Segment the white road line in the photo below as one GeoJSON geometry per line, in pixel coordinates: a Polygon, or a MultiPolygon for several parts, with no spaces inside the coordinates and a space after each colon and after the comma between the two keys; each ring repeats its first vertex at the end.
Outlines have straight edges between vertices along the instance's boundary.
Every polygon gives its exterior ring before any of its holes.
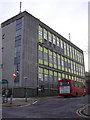
{"type": "Polygon", "coordinates": [[[36,101],[31,104],[34,104],[38,102],[39,101],[36,101]]]}

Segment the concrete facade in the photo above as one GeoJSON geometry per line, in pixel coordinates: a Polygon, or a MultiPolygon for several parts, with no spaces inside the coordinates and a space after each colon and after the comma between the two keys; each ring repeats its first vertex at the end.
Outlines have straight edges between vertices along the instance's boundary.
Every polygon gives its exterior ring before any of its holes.
{"type": "Polygon", "coordinates": [[[88,71],[90,71],[90,0],[88,3],[88,71]]]}
{"type": "Polygon", "coordinates": [[[0,80],[2,80],[2,33],[1,24],[0,27],[0,80]]]}
{"type": "Polygon", "coordinates": [[[87,94],[90,94],[90,72],[86,72],[85,74],[86,82],[87,94]]]}
{"type": "Polygon", "coordinates": [[[14,87],[14,95],[17,97],[24,97],[25,95],[25,90],[27,89],[28,96],[34,96],[42,94],[37,90],[39,89],[41,84],[44,84],[45,88],[45,95],[56,95],[58,94],[57,90],[57,86],[58,80],[59,79],[64,77],[68,79],[79,80],[77,81],[85,82],[84,73],[85,73],[84,62],[84,58],[83,51],[72,43],[59,34],[39,20],[27,12],[25,11],[21,13],[2,23],[2,37],[3,35],[2,43],[3,53],[2,51],[3,67],[3,79],[7,79],[9,82],[9,88],[14,87]],[[15,80],[11,80],[13,79],[13,73],[18,70],[17,78],[15,80]]]}

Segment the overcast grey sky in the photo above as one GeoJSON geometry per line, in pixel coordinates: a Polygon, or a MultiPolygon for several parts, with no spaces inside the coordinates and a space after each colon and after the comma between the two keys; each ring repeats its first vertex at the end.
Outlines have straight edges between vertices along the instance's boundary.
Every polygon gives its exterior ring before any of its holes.
{"type": "Polygon", "coordinates": [[[85,59],[85,64],[86,68],[85,69],[87,72],[88,68],[88,56],[87,52],[88,48],[88,4],[89,0],[20,0],[0,0],[0,23],[1,23],[11,17],[19,13],[19,5],[20,1],[22,2],[22,11],[26,10],[33,15],[38,18],[43,22],[49,26],[63,36],[68,39],[68,34],[71,33],[71,42],[73,43],[84,51],[85,59]]]}

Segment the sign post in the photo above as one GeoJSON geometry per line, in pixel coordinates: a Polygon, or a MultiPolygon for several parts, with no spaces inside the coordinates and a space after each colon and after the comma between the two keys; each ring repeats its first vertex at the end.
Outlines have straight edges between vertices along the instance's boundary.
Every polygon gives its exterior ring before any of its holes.
{"type": "Polygon", "coordinates": [[[17,76],[17,72],[14,72],[13,75],[12,81],[13,79],[12,91],[11,89],[12,93],[10,97],[10,104],[12,104],[13,94],[14,90],[13,86],[14,88],[14,81],[17,76]]]}

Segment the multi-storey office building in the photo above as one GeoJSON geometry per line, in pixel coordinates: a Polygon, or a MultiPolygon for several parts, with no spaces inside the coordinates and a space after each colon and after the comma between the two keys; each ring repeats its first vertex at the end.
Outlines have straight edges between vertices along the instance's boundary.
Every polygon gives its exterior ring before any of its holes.
{"type": "Polygon", "coordinates": [[[2,23],[2,34],[3,62],[3,79],[7,79],[9,82],[9,87],[13,86],[15,89],[15,93],[17,93],[17,96],[24,96],[24,89],[27,85],[28,92],[28,96],[33,95],[37,95],[37,88],[41,85],[43,84],[45,88],[45,94],[49,95],[53,95],[57,94],[57,85],[58,79],[63,78],[67,78],[79,81],[85,82],[84,75],[85,71],[84,66],[84,58],[83,51],[72,43],[59,34],[36,18],[27,12],[25,11],[10,19],[2,23]],[[19,71],[17,78],[13,81],[12,78],[14,76],[12,76],[15,71],[19,71]]]}
{"type": "Polygon", "coordinates": [[[90,0],[88,3],[88,71],[90,71],[90,0]]]}
{"type": "Polygon", "coordinates": [[[2,46],[2,33],[1,24],[0,26],[0,81],[2,78],[2,50],[1,52],[2,46]]]}

